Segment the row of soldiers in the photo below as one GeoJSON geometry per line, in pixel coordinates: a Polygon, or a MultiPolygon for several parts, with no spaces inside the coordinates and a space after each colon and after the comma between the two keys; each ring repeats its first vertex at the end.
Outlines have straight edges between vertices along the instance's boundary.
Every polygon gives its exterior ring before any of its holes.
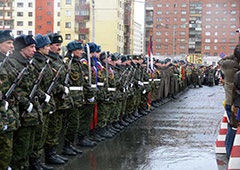
{"type": "Polygon", "coordinates": [[[162,100],[169,97],[173,98],[189,85],[188,79],[186,73],[186,62],[182,61],[173,62],[169,59],[161,60],[155,60],[152,69],[149,65],[148,59],[140,55],[122,55],[118,53],[101,52],[101,46],[94,43],[87,43],[84,45],[79,41],[72,41],[67,44],[67,52],[65,56],[61,56],[60,52],[63,39],[61,35],[57,33],[53,33],[45,35],[21,35],[15,38],[12,34],[11,30],[0,31],[0,83],[1,87],[0,100],[0,107],[1,111],[0,118],[0,169],[11,169],[15,170],[22,169],[40,170],[45,169],[55,169],[43,163],[41,159],[44,155],[46,164],[65,164],[69,159],[64,155],[73,156],[78,154],[82,154],[82,150],[74,146],[77,139],[77,146],[86,147],[94,147],[99,142],[112,137],[132,122],[140,117],[149,113],[150,106],[157,107],[161,104],[162,100]],[[63,135],[63,146],[61,155],[57,153],[56,149],[59,145],[61,135],[63,135]]]}

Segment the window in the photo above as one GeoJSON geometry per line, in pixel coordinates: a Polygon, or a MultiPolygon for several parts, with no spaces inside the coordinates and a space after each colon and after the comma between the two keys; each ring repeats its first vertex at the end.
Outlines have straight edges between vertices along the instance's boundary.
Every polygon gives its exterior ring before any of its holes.
{"type": "Polygon", "coordinates": [[[214,39],[214,43],[218,43],[218,39],[214,39]]]}
{"type": "Polygon", "coordinates": [[[181,45],[180,48],[181,49],[185,49],[185,46],[181,45]]]}
{"type": "Polygon", "coordinates": [[[42,10],[42,7],[38,7],[38,10],[42,10]]]}
{"type": "Polygon", "coordinates": [[[206,4],[206,7],[212,7],[212,5],[210,4],[206,4]]]}
{"type": "Polygon", "coordinates": [[[210,15],[211,13],[211,11],[206,11],[206,14],[210,15]]]}
{"type": "Polygon", "coordinates": [[[28,12],[28,16],[31,17],[33,16],[33,13],[32,12],[28,12]]]}
{"type": "Polygon", "coordinates": [[[51,21],[47,21],[47,25],[51,25],[51,21]]]}
{"type": "Polygon", "coordinates": [[[23,3],[17,3],[17,7],[21,8],[24,7],[23,3]]]}
{"type": "Polygon", "coordinates": [[[168,4],[166,4],[166,8],[167,8],[171,5],[168,4]]]}
{"type": "Polygon", "coordinates": [[[46,13],[49,15],[53,14],[49,11],[46,13]]]}
{"type": "Polygon", "coordinates": [[[20,17],[24,16],[23,15],[23,12],[17,12],[17,16],[20,17]]]}
{"type": "Polygon", "coordinates": [[[169,35],[169,34],[166,30],[165,35],[169,35]]]}
{"type": "Polygon", "coordinates": [[[234,4],[231,4],[231,7],[236,7],[238,5],[234,4]]]}
{"type": "Polygon", "coordinates": [[[43,27],[39,25],[39,26],[36,27],[39,29],[41,29],[43,27]]]}
{"type": "Polygon", "coordinates": [[[181,7],[186,7],[188,5],[184,4],[181,4],[181,7]]]}
{"type": "Polygon", "coordinates": [[[31,2],[29,2],[28,5],[28,7],[33,7],[33,3],[31,2]]]}
{"type": "Polygon", "coordinates": [[[28,35],[33,35],[33,32],[32,31],[28,31],[28,35]]]}
{"type": "Polygon", "coordinates": [[[209,28],[211,28],[211,25],[208,25],[208,24],[204,27],[208,29],[209,28]]]}
{"type": "Polygon", "coordinates": [[[181,15],[182,14],[184,15],[188,13],[184,10],[185,11],[181,11],[181,15]]]}
{"type": "Polygon", "coordinates": [[[22,35],[23,33],[23,31],[17,31],[17,35],[22,35]]]}
{"type": "Polygon", "coordinates": [[[156,35],[161,35],[161,32],[157,31],[159,32],[156,32],[156,35]]]}
{"type": "Polygon", "coordinates": [[[65,34],[65,40],[71,40],[71,34],[65,34]]]}
{"type": "Polygon", "coordinates": [[[214,50],[217,50],[219,48],[216,46],[214,46],[214,50]]]}
{"type": "Polygon", "coordinates": [[[205,46],[205,50],[210,50],[210,46],[205,46]]]}
{"type": "Polygon", "coordinates": [[[180,34],[181,35],[186,35],[186,32],[181,31],[180,34]]]}
{"type": "Polygon", "coordinates": [[[226,34],[226,32],[222,32],[222,35],[225,36],[226,34]]]}
{"type": "Polygon", "coordinates": [[[181,18],[180,20],[182,21],[186,21],[186,18],[181,18]]]}
{"type": "Polygon", "coordinates": [[[211,18],[206,18],[206,21],[211,21],[211,18]]]}
{"type": "Polygon", "coordinates": [[[165,42],[168,42],[168,38],[167,39],[166,37],[165,42]]]}
{"type": "Polygon", "coordinates": [[[157,37],[156,42],[161,42],[161,40],[162,39],[158,38],[157,37]]]}
{"type": "Polygon", "coordinates": [[[219,7],[219,4],[217,2],[215,6],[218,7],[219,7]]]}
{"type": "Polygon", "coordinates": [[[219,13],[219,11],[215,11],[215,14],[218,15],[219,13]]]}
{"type": "Polygon", "coordinates": [[[205,34],[206,36],[210,36],[212,34],[209,32],[205,32],[205,34]]]}
{"type": "Polygon", "coordinates": [[[47,6],[51,6],[51,2],[47,2],[47,6]]]}
{"type": "Polygon", "coordinates": [[[224,2],[223,7],[227,7],[227,4],[225,3],[224,2]]]}
{"type": "Polygon", "coordinates": [[[58,26],[60,26],[60,22],[58,20],[57,25],[58,26]]]}
{"type": "Polygon", "coordinates": [[[60,7],[61,6],[59,1],[57,4],[57,7],[60,7]]]}
{"type": "Polygon", "coordinates": [[[236,28],[236,25],[231,25],[230,28],[234,28],[232,29],[236,28]]]}
{"type": "Polygon", "coordinates": [[[66,4],[70,5],[71,4],[71,0],[66,0],[66,4]]]}
{"type": "Polygon", "coordinates": [[[237,12],[232,10],[230,13],[233,14],[237,14],[237,12]]]}
{"type": "Polygon", "coordinates": [[[38,16],[38,20],[41,20],[42,18],[42,16],[38,16]]]}
{"type": "Polygon", "coordinates": [[[157,7],[162,7],[162,4],[157,4],[157,7]]]}
{"type": "Polygon", "coordinates": [[[66,16],[71,16],[72,15],[72,11],[71,10],[67,10],[66,12],[66,16]]]}
{"type": "Polygon", "coordinates": [[[210,43],[212,41],[209,39],[205,39],[205,41],[206,43],[210,43]]]}
{"type": "Polygon", "coordinates": [[[226,42],[226,39],[224,38],[222,38],[222,42],[226,42]]]}
{"type": "Polygon", "coordinates": [[[17,21],[17,26],[23,26],[23,21],[17,21]]]}
{"type": "Polygon", "coordinates": [[[60,17],[60,12],[57,12],[57,16],[60,17]]]}
{"type": "Polygon", "coordinates": [[[236,19],[237,18],[230,18],[230,21],[234,21],[235,23],[236,19]]]}
{"type": "Polygon", "coordinates": [[[217,36],[218,36],[218,32],[215,32],[214,35],[217,36]]]}
{"type": "Polygon", "coordinates": [[[218,25],[215,25],[214,28],[217,29],[218,27],[218,25]]]}
{"type": "Polygon", "coordinates": [[[33,22],[32,21],[28,21],[28,26],[32,26],[33,24],[33,22]]]}
{"type": "Polygon", "coordinates": [[[65,24],[65,28],[71,28],[71,22],[66,22],[65,24]]]}
{"type": "Polygon", "coordinates": [[[167,16],[169,13],[169,11],[164,12],[166,13],[167,16]]]}
{"type": "Polygon", "coordinates": [[[161,49],[161,46],[159,45],[156,46],[157,49],[161,49]]]}

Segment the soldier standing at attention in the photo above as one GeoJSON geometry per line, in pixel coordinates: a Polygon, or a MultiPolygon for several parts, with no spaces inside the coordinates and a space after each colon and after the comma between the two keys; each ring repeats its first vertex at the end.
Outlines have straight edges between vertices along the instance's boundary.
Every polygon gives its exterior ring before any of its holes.
{"type": "Polygon", "coordinates": [[[83,106],[82,113],[79,118],[79,125],[80,125],[77,133],[78,135],[78,144],[79,146],[88,147],[92,147],[96,146],[96,142],[92,140],[89,136],[90,128],[90,122],[91,124],[93,118],[94,106],[96,103],[96,92],[97,88],[96,81],[97,71],[95,67],[95,64],[93,60],[96,50],[96,44],[94,43],[89,43],[85,44],[84,49],[86,55],[83,56],[80,61],[82,62],[84,75],[84,91],[83,89],[84,94],[85,102],[83,106]],[[88,54],[87,45],[89,48],[89,53],[91,54],[88,54]]]}
{"type": "Polygon", "coordinates": [[[82,64],[80,60],[84,51],[83,52],[83,47],[81,42],[76,41],[72,41],[67,44],[67,49],[68,51],[64,59],[70,70],[69,75],[69,87],[70,93],[68,94],[72,97],[74,105],[69,112],[69,113],[64,115],[64,139],[64,143],[63,150],[62,154],[71,156],[75,156],[82,153],[82,151],[73,146],[75,135],[80,125],[79,124],[79,117],[82,113],[82,108],[85,101],[84,99],[83,86],[84,79],[83,75],[82,64]]]}
{"type": "Polygon", "coordinates": [[[46,35],[37,34],[35,37],[36,42],[36,50],[37,50],[33,57],[33,62],[32,64],[39,73],[40,74],[42,74],[42,79],[40,83],[39,81],[39,86],[44,93],[45,91],[45,99],[47,100],[41,99],[40,100],[43,112],[43,120],[42,124],[37,125],[36,128],[36,132],[35,136],[33,152],[30,156],[30,169],[33,170],[45,169],[50,170],[55,168],[47,166],[40,161],[42,155],[43,149],[46,139],[48,127],[49,119],[49,115],[53,113],[55,110],[55,103],[53,99],[52,98],[52,94],[51,92],[47,92],[48,88],[50,85],[54,76],[52,69],[49,63],[49,59],[45,56],[49,54],[49,49],[50,49],[49,45],[51,42],[48,36],[46,35]]]}
{"type": "Polygon", "coordinates": [[[45,159],[46,163],[55,164],[63,164],[69,160],[65,157],[61,156],[56,152],[56,148],[59,144],[59,140],[62,127],[62,120],[63,114],[67,114],[69,113],[65,113],[70,110],[73,106],[71,97],[68,95],[69,91],[69,89],[65,83],[64,85],[64,82],[67,70],[66,69],[65,64],[62,59],[62,56],[60,56],[61,45],[63,41],[63,39],[61,35],[57,33],[53,33],[48,35],[51,42],[50,47],[49,55],[47,56],[50,60],[51,67],[55,74],[57,74],[57,72],[60,72],[60,75],[58,79],[57,84],[54,88],[53,93],[53,98],[56,104],[56,110],[54,113],[50,114],[49,119],[48,132],[45,144],[45,159]]]}
{"type": "Polygon", "coordinates": [[[17,104],[15,100],[16,100],[12,95],[7,98],[6,99],[5,94],[11,86],[12,80],[10,79],[12,67],[8,63],[8,58],[10,54],[12,54],[14,46],[13,45],[14,38],[11,30],[0,31],[0,86],[0,112],[1,110],[0,119],[0,169],[5,170],[7,170],[9,166],[12,156],[13,139],[13,135],[14,131],[18,128],[19,124],[19,113],[17,110],[17,104]]]}
{"type": "Polygon", "coordinates": [[[32,92],[34,84],[34,79],[35,81],[38,75],[38,71],[31,65],[32,57],[36,51],[35,47],[36,41],[32,35],[21,35],[14,40],[14,44],[15,50],[12,57],[8,59],[15,69],[11,71],[17,77],[22,70],[26,69],[22,78],[21,82],[15,90],[14,93],[18,96],[19,104],[20,121],[21,125],[14,133],[13,148],[13,154],[11,162],[11,167],[15,170],[24,169],[28,169],[29,165],[29,157],[33,150],[35,134],[36,126],[42,122],[42,110],[40,106],[39,100],[42,96],[41,90],[37,89],[38,93],[32,92]],[[30,98],[30,93],[33,95],[30,98]]]}

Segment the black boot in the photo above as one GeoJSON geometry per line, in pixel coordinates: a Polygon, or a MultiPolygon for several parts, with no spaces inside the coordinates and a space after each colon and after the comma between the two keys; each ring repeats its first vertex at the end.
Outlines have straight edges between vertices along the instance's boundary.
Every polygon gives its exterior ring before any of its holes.
{"type": "Polygon", "coordinates": [[[29,164],[29,169],[34,170],[44,170],[40,165],[40,159],[36,158],[30,158],[29,160],[30,166],[29,164]]]}
{"type": "Polygon", "coordinates": [[[74,152],[70,146],[70,142],[64,141],[64,144],[62,154],[65,155],[72,156],[76,156],[77,154],[75,151],[74,152]]]}
{"type": "Polygon", "coordinates": [[[78,154],[82,154],[83,152],[83,151],[77,148],[72,145],[68,146],[75,152],[78,154]]]}
{"type": "Polygon", "coordinates": [[[58,157],[54,148],[55,147],[50,147],[52,148],[45,149],[45,162],[49,164],[64,164],[65,162],[65,161],[58,157]]]}
{"type": "Polygon", "coordinates": [[[45,165],[47,164],[41,163],[40,162],[40,166],[41,166],[43,170],[54,170],[54,168],[50,166],[45,165]]]}
{"type": "Polygon", "coordinates": [[[78,144],[78,146],[89,147],[95,147],[96,146],[96,142],[92,141],[87,137],[86,136],[84,137],[79,137],[78,142],[77,146],[78,144]]]}

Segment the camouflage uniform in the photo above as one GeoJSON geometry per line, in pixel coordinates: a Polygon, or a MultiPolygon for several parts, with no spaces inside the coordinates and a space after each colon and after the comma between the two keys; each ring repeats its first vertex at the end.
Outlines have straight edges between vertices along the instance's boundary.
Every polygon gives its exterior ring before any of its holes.
{"type": "MultiPolygon", "coordinates": [[[[40,103],[43,98],[44,101],[44,93],[37,89],[36,93],[30,99],[30,93],[32,90],[34,84],[33,80],[37,79],[38,72],[29,62],[30,59],[23,56],[18,52],[22,49],[33,44],[35,44],[35,40],[30,35],[28,36],[23,35],[16,38],[14,42],[14,45],[17,51],[13,55],[10,60],[10,62],[13,66],[15,70],[12,70],[14,75],[19,75],[17,74],[26,67],[27,69],[25,73],[19,86],[15,89],[15,93],[19,99],[19,108],[21,128],[20,126],[17,131],[14,132],[13,151],[13,155],[11,163],[11,167],[14,169],[24,169],[28,168],[29,164],[29,157],[33,150],[36,126],[43,121],[42,109],[41,108],[40,103]],[[33,108],[31,107],[33,104],[33,108]]],[[[33,49],[36,47],[30,47],[33,49]]]]}
{"type": "Polygon", "coordinates": [[[7,60],[4,64],[2,60],[6,57],[4,54],[0,53],[0,60],[1,64],[0,75],[1,84],[0,82],[1,88],[1,94],[0,99],[1,97],[0,106],[1,113],[0,116],[0,149],[1,147],[0,154],[0,169],[6,170],[8,167],[10,163],[12,157],[13,137],[13,132],[18,128],[20,124],[19,119],[19,113],[17,109],[18,105],[18,104],[15,98],[14,98],[12,94],[7,100],[9,104],[8,108],[7,109],[5,108],[6,104],[6,98],[4,98],[4,94],[7,92],[11,85],[12,79],[8,76],[14,76],[12,75],[11,74],[12,66],[7,63],[7,60]]]}

